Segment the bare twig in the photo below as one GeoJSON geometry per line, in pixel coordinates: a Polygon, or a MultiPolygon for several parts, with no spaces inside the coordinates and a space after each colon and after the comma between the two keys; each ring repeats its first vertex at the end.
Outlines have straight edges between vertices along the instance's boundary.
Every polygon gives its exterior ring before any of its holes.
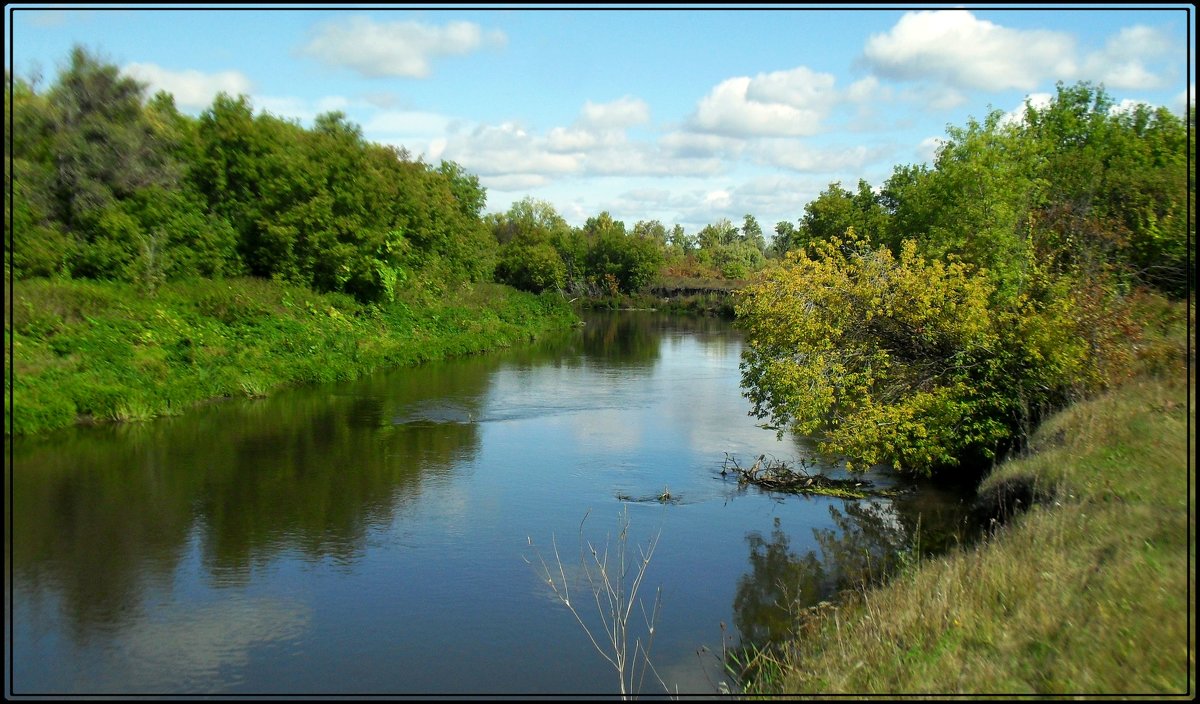
{"type": "Polygon", "coordinates": [[[540,567],[540,577],[550,588],[555,597],[571,612],[597,651],[617,672],[622,698],[629,698],[642,687],[647,670],[651,671],[663,687],[668,689],[651,663],[650,654],[661,604],[661,588],[657,590],[651,611],[647,615],[645,606],[637,597],[660,537],[661,531],[651,538],[645,547],[638,545],[639,556],[631,565],[627,551],[629,525],[628,508],[624,506],[615,548],[614,562],[610,564],[608,540],[600,549],[584,537],[583,528],[590,511],[586,513],[580,524],[580,555],[582,576],[591,592],[601,627],[594,632],[585,621],[570,596],[570,589],[556,541],[552,536],[552,543],[558,579],[529,537],[529,545],[534,548],[540,567]],[[631,648],[630,620],[635,604],[639,605],[647,631],[645,643],[640,636],[634,639],[631,648]]]}

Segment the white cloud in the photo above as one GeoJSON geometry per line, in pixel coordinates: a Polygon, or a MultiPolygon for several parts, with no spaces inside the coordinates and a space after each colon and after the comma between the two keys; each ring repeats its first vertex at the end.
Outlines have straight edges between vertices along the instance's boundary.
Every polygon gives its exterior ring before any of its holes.
{"type": "Polygon", "coordinates": [[[724,165],[710,153],[678,154],[673,148],[648,141],[633,141],[626,133],[627,128],[649,121],[649,111],[644,101],[628,96],[602,105],[588,101],[571,126],[552,128],[543,135],[532,133],[513,123],[496,126],[480,126],[473,130],[459,134],[447,134],[441,145],[441,157],[455,161],[473,173],[491,178],[507,177],[503,185],[506,190],[517,183],[544,185],[552,179],[567,176],[662,176],[707,175],[720,171],[724,165]]]}
{"type": "Polygon", "coordinates": [[[1126,98],[1113,105],[1109,108],[1109,114],[1114,115],[1122,113],[1132,113],[1141,105],[1153,111],[1154,105],[1149,101],[1126,98]]]}
{"type": "Polygon", "coordinates": [[[827,74],[818,74],[802,67],[790,71],[761,74],[756,78],[736,77],[723,81],[700,101],[690,123],[693,130],[730,136],[801,136],[819,132],[821,119],[828,113],[835,98],[833,91],[833,77],[827,74]]]}
{"type": "Polygon", "coordinates": [[[954,109],[968,103],[969,99],[965,93],[952,87],[930,83],[921,83],[906,88],[900,91],[900,98],[911,105],[915,105],[926,111],[942,111],[954,109]]]}
{"type": "Polygon", "coordinates": [[[698,157],[674,157],[650,144],[628,142],[589,152],[586,156],[585,173],[597,175],[668,176],[709,176],[724,171],[727,167],[721,159],[698,157]]]}
{"type": "Polygon", "coordinates": [[[203,109],[209,107],[217,94],[223,91],[233,96],[250,93],[253,88],[252,82],[243,74],[237,71],[228,71],[206,74],[196,70],[172,71],[151,63],[130,63],[122,69],[123,73],[149,85],[149,95],[161,90],[174,94],[176,105],[182,109],[203,109]]]}
{"type": "Polygon", "coordinates": [[[797,172],[818,173],[831,173],[848,170],[859,170],[872,158],[872,151],[861,145],[852,147],[815,149],[797,140],[774,139],[761,141],[752,146],[750,151],[759,163],[786,168],[797,172]]]}
{"type": "Polygon", "coordinates": [[[609,103],[597,104],[587,101],[583,108],[578,123],[590,128],[605,130],[614,129],[622,129],[646,123],[650,120],[649,107],[644,101],[630,96],[625,96],[609,103]]]}
{"type": "Polygon", "coordinates": [[[1033,93],[1028,95],[1022,103],[1005,114],[1001,119],[1001,124],[1019,124],[1024,122],[1027,114],[1027,108],[1030,104],[1036,109],[1040,110],[1048,106],[1053,100],[1053,96],[1048,93],[1033,93]]]}
{"type": "Polygon", "coordinates": [[[444,157],[458,163],[471,172],[481,176],[548,175],[561,175],[579,172],[582,158],[577,154],[557,153],[549,149],[546,139],[531,135],[516,123],[504,123],[497,126],[481,126],[467,134],[448,142],[444,157]]]}
{"type": "Polygon", "coordinates": [[[835,77],[830,74],[816,72],[801,66],[790,70],[760,74],[746,86],[746,98],[751,101],[766,104],[784,104],[801,110],[806,109],[824,112],[832,101],[834,96],[835,77]]]}
{"type": "Polygon", "coordinates": [[[869,76],[850,85],[845,92],[845,100],[854,103],[871,103],[891,99],[891,89],[880,84],[879,80],[873,76],[869,76]]]}
{"type": "Polygon", "coordinates": [[[549,178],[536,174],[510,174],[500,175],[480,176],[480,183],[490,191],[514,194],[513,201],[518,200],[528,195],[528,191],[549,184],[549,178]]]}
{"type": "Polygon", "coordinates": [[[217,672],[245,667],[253,656],[253,651],[265,644],[280,643],[298,638],[310,629],[313,609],[304,603],[287,599],[248,598],[223,600],[186,609],[164,608],[156,612],[156,618],[136,620],[128,627],[117,631],[103,667],[112,682],[105,682],[100,689],[128,689],[128,683],[136,683],[136,687],[148,691],[200,691],[211,687],[217,672]]]}
{"type": "Polygon", "coordinates": [[[431,73],[430,61],[436,56],[467,54],[486,47],[502,47],[507,41],[505,35],[498,31],[484,31],[477,24],[466,22],[451,22],[442,26],[433,26],[410,21],[380,23],[365,17],[358,16],[320,26],[301,52],[331,65],[349,68],[367,77],[400,77],[423,78],[431,73]]]}
{"type": "Polygon", "coordinates": [[[727,190],[716,190],[705,193],[703,200],[704,205],[708,208],[716,210],[724,210],[729,208],[732,204],[732,194],[727,190]]]}
{"type": "Polygon", "coordinates": [[[743,140],[725,136],[687,131],[676,131],[664,135],[659,142],[660,146],[670,156],[682,158],[735,157],[743,150],[745,144],[743,140]]]}
{"type": "Polygon", "coordinates": [[[943,137],[937,136],[929,137],[921,141],[916,150],[917,154],[918,160],[931,164],[935,162],[938,151],[946,141],[943,137]]]}
{"type": "Polygon", "coordinates": [[[596,146],[599,142],[599,138],[596,133],[588,130],[573,128],[555,127],[547,134],[547,146],[551,151],[560,152],[579,152],[596,146]]]}
{"type": "Polygon", "coordinates": [[[1074,39],[1065,33],[1042,30],[1016,30],[1000,26],[962,10],[938,10],[906,13],[889,32],[871,36],[866,45],[863,56],[875,72],[884,77],[902,80],[936,80],[958,88],[978,88],[990,90],[1016,89],[1029,90],[1035,88],[1043,77],[1073,76],[1078,72],[1074,59],[1074,39]]]}
{"type": "Polygon", "coordinates": [[[1165,87],[1166,76],[1146,65],[1175,53],[1174,44],[1167,35],[1157,29],[1141,25],[1124,28],[1108,40],[1103,50],[1090,54],[1084,62],[1081,78],[1099,81],[1109,88],[1126,89],[1151,89],[1165,87]]]}

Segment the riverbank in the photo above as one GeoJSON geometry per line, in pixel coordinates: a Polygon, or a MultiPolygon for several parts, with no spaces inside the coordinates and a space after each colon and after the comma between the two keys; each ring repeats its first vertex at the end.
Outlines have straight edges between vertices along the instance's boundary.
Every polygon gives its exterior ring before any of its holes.
{"type": "Polygon", "coordinates": [[[747,284],[744,280],[665,276],[660,278],[640,292],[610,296],[582,297],[576,300],[574,305],[584,310],[653,310],[672,314],[709,316],[732,320],[736,317],[734,307],[734,293],[747,284]]]}
{"type": "Polygon", "coordinates": [[[284,386],[356,378],[380,368],[406,366],[453,356],[474,354],[519,344],[578,322],[567,303],[558,294],[531,295],[499,284],[478,284],[439,296],[415,295],[385,306],[365,306],[344,295],[319,294],[305,288],[261,279],[242,278],[170,283],[148,297],[131,285],[109,282],[34,279],[14,282],[6,314],[5,345],[12,351],[5,398],[6,434],[27,435],[84,422],[144,420],[165,415],[178,415],[200,402],[236,396],[258,397],[284,386]]]}
{"type": "Polygon", "coordinates": [[[1073,406],[1049,418],[1037,430],[1025,455],[999,465],[980,487],[980,496],[1007,511],[986,539],[938,559],[928,559],[879,588],[853,595],[835,609],[800,623],[795,638],[763,661],[765,677],[747,688],[757,692],[823,695],[836,693],[1091,694],[1186,696],[1195,692],[1195,658],[1190,634],[1196,608],[1190,581],[1195,555],[1195,515],[1191,502],[1194,480],[1194,383],[1180,356],[1100,397],[1073,406]]]}

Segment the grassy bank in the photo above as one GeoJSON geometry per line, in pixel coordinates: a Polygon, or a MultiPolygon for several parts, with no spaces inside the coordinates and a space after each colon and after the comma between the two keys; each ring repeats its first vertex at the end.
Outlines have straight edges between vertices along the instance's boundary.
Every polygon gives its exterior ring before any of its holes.
{"type": "Polygon", "coordinates": [[[347,296],[318,294],[301,287],[256,279],[170,283],[148,297],[132,286],[117,283],[36,279],[14,282],[10,307],[6,309],[5,344],[11,346],[12,381],[4,400],[13,435],[31,434],[87,420],[130,421],[183,412],[198,402],[232,396],[261,396],[280,386],[355,378],[378,368],[410,365],[456,355],[472,354],[525,342],[553,329],[568,327],[577,319],[558,295],[535,296],[494,284],[481,284],[440,297],[412,297],[387,306],[363,306],[347,296]]]}
{"type": "Polygon", "coordinates": [[[928,559],[879,588],[850,596],[834,610],[798,623],[795,640],[782,646],[774,659],[764,659],[763,678],[745,688],[768,694],[892,693],[1189,695],[1195,692],[1195,662],[1190,635],[1196,609],[1190,579],[1195,558],[1195,517],[1191,502],[1195,479],[1189,451],[1194,449],[1194,387],[1178,356],[1172,365],[1161,355],[1155,362],[1158,374],[1146,374],[1099,398],[1077,404],[1050,418],[1037,429],[1027,454],[998,466],[980,488],[980,497],[1022,497],[1026,507],[979,543],[938,559],[928,559]]]}

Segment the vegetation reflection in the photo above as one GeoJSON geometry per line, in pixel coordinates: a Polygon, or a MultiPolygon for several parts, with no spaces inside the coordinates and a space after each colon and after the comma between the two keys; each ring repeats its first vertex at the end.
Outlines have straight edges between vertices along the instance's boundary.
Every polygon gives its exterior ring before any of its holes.
{"type": "Polygon", "coordinates": [[[494,362],[469,360],[375,380],[372,387],[356,384],[300,390],[262,401],[223,404],[187,416],[148,424],[109,426],[63,432],[44,441],[24,441],[14,444],[14,465],[40,468],[10,475],[20,501],[13,502],[13,564],[15,577],[34,593],[59,592],[75,636],[82,639],[95,628],[120,623],[136,612],[148,587],[169,583],[196,534],[203,566],[219,586],[249,582],[252,567],[268,562],[285,550],[297,551],[307,560],[353,561],[362,555],[370,526],[389,523],[398,511],[416,502],[427,479],[449,473],[479,450],[478,425],[432,416],[449,399],[467,416],[477,413],[494,362]]]}

